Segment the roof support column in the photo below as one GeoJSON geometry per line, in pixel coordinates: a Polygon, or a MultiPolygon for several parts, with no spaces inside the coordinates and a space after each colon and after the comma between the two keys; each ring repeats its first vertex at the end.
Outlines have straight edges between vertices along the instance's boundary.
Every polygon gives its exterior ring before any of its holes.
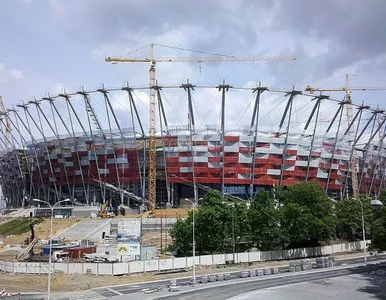
{"type": "Polygon", "coordinates": [[[310,123],[316,111],[315,124],[314,123],[313,133],[311,138],[311,142],[307,161],[306,180],[304,181],[308,182],[310,169],[310,164],[312,157],[313,148],[315,139],[317,124],[318,124],[320,109],[321,101],[329,98],[329,96],[321,95],[316,97],[312,100],[316,99],[316,102],[304,128],[304,130],[307,130],[310,123]]]}
{"type": "Polygon", "coordinates": [[[253,191],[255,176],[255,171],[256,149],[257,137],[258,127],[259,115],[260,101],[260,97],[263,92],[269,89],[266,88],[268,87],[261,87],[261,82],[259,82],[259,86],[253,89],[252,93],[256,93],[255,102],[250,128],[252,129],[253,127],[254,137],[252,147],[253,147],[252,154],[251,170],[250,183],[249,189],[250,199],[252,201],[254,196],[253,191]]]}
{"type": "Polygon", "coordinates": [[[195,148],[193,136],[195,133],[195,126],[193,109],[191,93],[195,86],[191,84],[190,84],[188,80],[187,83],[182,85],[181,87],[186,91],[187,91],[188,99],[188,127],[190,139],[191,148],[192,170],[192,179],[193,187],[194,201],[197,205],[198,197],[198,192],[196,183],[195,168],[194,157],[195,159],[195,148]]]}
{"type": "Polygon", "coordinates": [[[293,100],[297,95],[301,94],[301,91],[292,90],[292,91],[286,94],[286,96],[290,96],[279,126],[279,130],[282,127],[286,117],[287,113],[288,112],[289,112],[288,117],[285,140],[284,141],[283,152],[282,156],[280,178],[279,185],[281,186],[283,182],[283,177],[284,175],[286,155],[288,139],[291,121],[292,112],[293,104],[293,100]]]}
{"type": "Polygon", "coordinates": [[[121,89],[127,91],[129,100],[131,117],[134,135],[134,137],[137,153],[137,160],[138,168],[140,183],[142,194],[143,206],[145,201],[146,193],[146,139],[141,120],[139,115],[132,95],[133,89],[128,86],[125,87],[121,89]],[[135,123],[134,116],[134,112],[141,131],[140,133],[143,139],[143,155],[142,176],[141,173],[141,167],[139,157],[138,145],[136,128],[135,123]]]}
{"type": "Polygon", "coordinates": [[[364,151],[363,160],[363,164],[361,172],[360,179],[358,187],[359,187],[359,192],[361,187],[363,179],[365,167],[368,153],[372,141],[377,134],[380,129],[383,125],[385,123],[386,119],[383,120],[381,124],[377,127],[375,131],[374,132],[374,127],[376,122],[377,116],[379,113],[383,113],[383,110],[376,110],[373,114],[369,121],[372,120],[373,122],[373,126],[371,135],[365,146],[364,151]]]}
{"type": "MultiPolygon", "coordinates": [[[[44,182],[43,179],[43,175],[41,171],[39,160],[36,149],[37,142],[32,134],[28,120],[26,113],[25,114],[27,124],[25,123],[16,110],[13,110],[15,117],[17,117],[16,122],[18,118],[23,126],[30,136],[31,138],[32,143],[33,144],[28,147],[33,147],[35,156],[36,164],[39,174],[39,176],[46,200],[49,201],[45,188],[44,182]]],[[[23,136],[21,132],[17,129],[21,137],[23,136]]],[[[26,140],[26,146],[28,145],[26,140]]],[[[18,107],[22,107],[24,106],[20,106],[18,107]]],[[[19,127],[14,127],[17,128],[19,127]]],[[[23,138],[25,141],[24,137],[23,138]]]]}
{"type": "MultiPolygon", "coordinates": [[[[336,149],[336,146],[338,142],[338,138],[341,124],[343,113],[343,105],[344,105],[348,102],[343,102],[341,103],[336,115],[340,112],[339,117],[338,126],[336,131],[333,149],[331,156],[330,163],[330,167],[328,173],[328,175],[325,188],[325,192],[326,194],[328,193],[329,183],[331,175],[332,169],[334,162],[335,153],[336,149]]],[[[331,127],[332,123],[331,122],[329,129],[328,128],[327,133],[331,127]]],[[[337,164],[338,166],[339,168],[339,164],[337,164]]]]}
{"type": "MultiPolygon", "coordinates": [[[[78,143],[77,139],[76,139],[74,127],[71,114],[70,112],[70,108],[74,111],[73,107],[70,101],[70,97],[67,94],[63,93],[64,94],[59,94],[59,97],[61,97],[65,99],[67,111],[71,127],[71,133],[67,127],[65,122],[61,115],[58,111],[56,107],[54,102],[52,102],[52,105],[60,119],[62,123],[71,137],[72,137],[76,154],[79,169],[81,177],[83,190],[87,205],[88,203],[89,205],[88,198],[88,194],[85,183],[84,178],[82,167],[79,154],[78,143]]],[[[75,185],[75,173],[74,171],[73,180],[73,185],[75,185]]],[[[84,129],[80,123],[81,128],[82,128],[87,137],[87,135],[84,129]]],[[[78,118],[79,117],[75,114],[76,118],[78,118]]],[[[79,118],[78,121],[79,123],[79,118]]]]}

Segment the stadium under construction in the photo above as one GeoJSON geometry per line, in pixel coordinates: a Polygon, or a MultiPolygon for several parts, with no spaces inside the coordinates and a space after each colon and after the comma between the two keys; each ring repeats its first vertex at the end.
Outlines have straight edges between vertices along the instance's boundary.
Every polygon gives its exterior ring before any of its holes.
{"type": "MultiPolygon", "coordinates": [[[[199,196],[209,188],[217,189],[227,195],[248,200],[261,189],[271,189],[275,186],[289,186],[299,182],[317,182],[331,197],[340,198],[360,192],[376,196],[384,187],[386,154],[383,142],[386,135],[384,111],[364,105],[357,105],[348,101],[296,90],[273,90],[268,87],[235,87],[225,84],[214,86],[196,86],[189,83],[175,86],[153,86],[157,106],[156,159],[156,206],[167,204],[179,206],[180,199],[195,197],[193,186],[197,186],[199,196]],[[353,116],[347,120],[347,112],[353,111],[353,116]]],[[[4,196],[8,207],[17,207],[28,204],[33,198],[44,199],[53,203],[68,198],[87,205],[101,204],[108,200],[114,205],[138,206],[149,199],[149,145],[147,87],[125,87],[112,89],[84,90],[36,99],[6,110],[1,115],[0,142],[1,158],[0,173],[4,196]]]]}

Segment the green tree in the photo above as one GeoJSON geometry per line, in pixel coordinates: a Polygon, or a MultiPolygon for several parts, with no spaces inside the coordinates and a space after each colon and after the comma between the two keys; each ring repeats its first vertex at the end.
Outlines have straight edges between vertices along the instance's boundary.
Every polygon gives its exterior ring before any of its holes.
{"type": "Polygon", "coordinates": [[[199,254],[210,253],[221,251],[221,253],[224,249],[224,245],[226,240],[227,232],[226,230],[228,219],[223,217],[226,216],[225,212],[225,208],[221,206],[203,206],[197,211],[195,221],[195,225],[196,247],[199,253],[199,254]]]}
{"type": "Polygon", "coordinates": [[[383,204],[386,204],[386,190],[382,190],[377,199],[381,201],[382,201],[383,204]]]}
{"type": "Polygon", "coordinates": [[[276,249],[282,245],[282,232],[280,223],[281,221],[281,215],[280,210],[276,207],[276,203],[268,191],[263,191],[258,194],[255,197],[248,212],[248,218],[250,229],[250,235],[252,240],[260,250],[265,251],[276,249]]]}
{"type": "Polygon", "coordinates": [[[178,219],[176,222],[172,227],[169,232],[170,235],[173,241],[173,246],[178,250],[178,254],[181,255],[188,255],[186,254],[192,251],[192,219],[190,215],[187,220],[178,219]]]}
{"type": "Polygon", "coordinates": [[[217,207],[222,208],[223,206],[224,197],[223,196],[220,192],[216,190],[210,189],[205,195],[203,199],[202,207],[204,208],[207,207],[217,207]]]}
{"type": "Polygon", "coordinates": [[[386,208],[384,207],[380,207],[382,208],[377,208],[377,212],[374,215],[374,220],[372,224],[372,240],[370,248],[371,250],[375,250],[379,252],[382,252],[386,250],[386,208]]]}
{"type": "MultiPolygon", "coordinates": [[[[337,219],[337,234],[339,238],[350,240],[355,240],[358,235],[362,238],[362,217],[361,206],[359,201],[352,198],[339,201],[335,204],[335,212],[337,219]]],[[[365,225],[366,233],[370,234],[370,230],[373,216],[373,211],[371,207],[371,199],[361,194],[360,199],[362,202],[364,211],[365,225]]]]}
{"type": "Polygon", "coordinates": [[[333,208],[331,200],[327,197],[322,189],[315,183],[299,183],[288,188],[288,190],[281,193],[280,198],[282,206],[282,227],[284,232],[292,246],[312,246],[316,245],[321,241],[325,241],[331,238],[335,237],[336,225],[336,219],[333,213],[333,208]]]}

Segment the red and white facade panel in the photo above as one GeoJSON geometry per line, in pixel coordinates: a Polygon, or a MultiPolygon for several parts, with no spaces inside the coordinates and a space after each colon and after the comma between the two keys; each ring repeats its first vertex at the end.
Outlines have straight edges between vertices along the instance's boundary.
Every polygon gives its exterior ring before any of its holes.
{"type": "Polygon", "coordinates": [[[253,149],[254,136],[241,133],[233,133],[224,136],[224,147],[222,147],[222,137],[220,133],[205,134],[195,134],[190,136],[186,131],[180,134],[164,137],[165,156],[167,175],[170,182],[182,183],[193,180],[193,171],[196,182],[203,183],[229,184],[231,185],[250,184],[252,179],[252,172],[254,172],[253,185],[278,185],[282,179],[282,185],[288,185],[304,181],[307,175],[308,168],[308,180],[318,182],[322,187],[326,186],[328,180],[329,189],[336,190],[343,190],[346,180],[350,151],[350,146],[344,142],[333,143],[317,137],[314,140],[311,153],[311,139],[299,136],[291,136],[285,142],[285,138],[274,134],[261,134],[257,137],[256,148],[253,149]],[[251,163],[255,152],[254,165],[251,163]]]}

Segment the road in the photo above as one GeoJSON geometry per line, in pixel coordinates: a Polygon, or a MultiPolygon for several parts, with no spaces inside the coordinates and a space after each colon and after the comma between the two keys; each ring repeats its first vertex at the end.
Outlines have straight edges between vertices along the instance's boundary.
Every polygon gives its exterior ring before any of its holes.
{"type": "Polygon", "coordinates": [[[368,272],[373,270],[375,266],[363,266],[359,267],[355,267],[347,269],[332,269],[328,271],[315,273],[308,273],[302,274],[300,273],[295,276],[291,276],[278,278],[273,277],[266,280],[255,280],[247,282],[241,282],[236,284],[216,286],[200,290],[192,290],[179,295],[169,295],[157,298],[157,299],[180,300],[197,300],[201,299],[222,300],[241,295],[252,291],[274,287],[309,281],[319,280],[328,278],[368,272]]]}
{"type": "MultiPolygon", "coordinates": [[[[279,268],[279,275],[271,275],[253,278],[240,278],[240,271],[230,272],[230,280],[225,282],[199,284],[194,288],[189,286],[191,277],[177,278],[176,282],[185,292],[181,294],[173,294],[167,291],[166,287],[170,284],[170,280],[164,280],[134,284],[97,288],[87,291],[81,292],[75,297],[53,295],[53,299],[68,300],[91,300],[108,299],[121,300],[130,298],[137,299],[186,299],[209,299],[222,300],[251,291],[265,288],[321,279],[327,278],[368,272],[377,267],[373,265],[348,267],[351,265],[363,263],[363,257],[357,257],[336,261],[336,266],[348,266],[344,269],[331,268],[327,269],[315,269],[311,272],[303,273],[304,272],[290,273],[287,266],[279,268]],[[147,295],[142,291],[154,289],[156,287],[163,287],[163,291],[147,295]],[[323,272],[314,272],[317,270],[323,270],[323,272]]],[[[6,299],[44,299],[44,295],[20,295],[6,299]]],[[[386,255],[379,255],[381,256],[368,257],[368,263],[375,262],[386,259],[386,255]]]]}
{"type": "MultiPolygon", "coordinates": [[[[165,287],[170,284],[170,280],[163,280],[161,281],[144,283],[133,285],[130,284],[126,285],[106,288],[102,288],[92,289],[97,293],[106,297],[110,297],[120,295],[125,295],[137,293],[145,289],[149,289],[154,288],[157,286],[161,286],[165,287]]],[[[363,258],[361,256],[360,258],[350,259],[337,261],[335,266],[338,266],[361,263],[363,262],[363,258]]],[[[181,279],[176,279],[176,283],[181,286],[189,286],[191,278],[179,278],[181,279]]],[[[236,271],[234,272],[230,272],[230,279],[233,280],[240,278],[240,271],[236,271]]],[[[279,267],[279,274],[289,273],[289,266],[279,267]]],[[[372,257],[368,257],[369,262],[378,260],[382,259],[386,259],[386,255],[384,256],[372,257]]],[[[277,280],[273,276],[272,281],[277,280]]],[[[327,275],[331,276],[332,272],[327,275]]],[[[295,274],[301,274],[300,272],[295,274]]],[[[202,276],[196,276],[199,278],[202,276]]],[[[340,274],[336,276],[341,276],[340,274]]]]}

